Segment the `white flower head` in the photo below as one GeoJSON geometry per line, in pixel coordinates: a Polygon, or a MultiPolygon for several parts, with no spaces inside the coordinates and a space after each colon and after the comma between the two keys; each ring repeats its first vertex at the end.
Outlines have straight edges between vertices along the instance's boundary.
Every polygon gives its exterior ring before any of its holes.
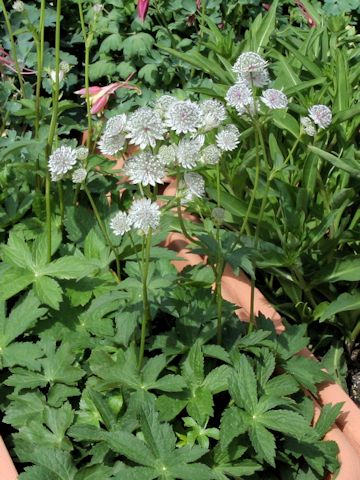
{"type": "Polygon", "coordinates": [[[315,105],[309,108],[308,112],[310,117],[314,122],[317,125],[322,129],[324,129],[328,127],[331,123],[332,119],[332,113],[329,107],[319,104],[320,105],[315,105]]]}
{"type": "Polygon", "coordinates": [[[72,175],[72,182],[76,184],[80,184],[85,181],[87,175],[87,171],[85,168],[81,167],[75,170],[74,171],[72,175]]]}
{"type": "Polygon", "coordinates": [[[115,136],[121,134],[119,133],[123,133],[126,126],[127,119],[126,114],[120,114],[112,117],[108,120],[105,126],[105,132],[104,130],[105,135],[110,136],[115,136]]]}
{"type": "Polygon", "coordinates": [[[157,140],[163,140],[166,129],[158,112],[148,107],[141,107],[134,112],[130,117],[127,124],[127,132],[128,130],[127,138],[131,139],[131,143],[132,143],[138,146],[142,149],[144,149],[148,146],[155,147],[157,140]]]}
{"type": "Polygon", "coordinates": [[[174,131],[178,134],[185,133],[195,133],[202,124],[202,112],[199,106],[195,103],[189,100],[183,101],[177,101],[171,104],[167,112],[166,117],[166,123],[169,128],[174,131]]]}
{"type": "Polygon", "coordinates": [[[212,211],[211,215],[216,224],[220,225],[223,223],[225,216],[225,211],[224,209],[219,207],[215,207],[212,211]]]}
{"type": "Polygon", "coordinates": [[[163,166],[157,158],[151,152],[140,152],[127,160],[123,169],[124,173],[129,176],[130,180],[133,184],[138,184],[155,186],[156,183],[163,183],[162,179],[164,178],[166,174],[163,166]]]}
{"type": "Polygon", "coordinates": [[[160,208],[157,203],[153,202],[152,203],[150,199],[144,198],[134,201],[129,210],[128,217],[131,224],[133,228],[140,230],[141,233],[147,234],[150,228],[154,230],[158,228],[160,223],[160,217],[161,215],[160,208]]]}
{"type": "Polygon", "coordinates": [[[205,194],[205,182],[203,178],[200,174],[194,172],[184,173],[184,181],[188,191],[185,197],[187,199],[192,199],[195,197],[202,198],[205,194]]]}
{"type": "Polygon", "coordinates": [[[240,139],[239,140],[240,133],[236,126],[231,124],[223,128],[216,136],[216,142],[219,149],[223,151],[232,151],[236,149],[239,143],[240,139]]]}
{"type": "Polygon", "coordinates": [[[258,54],[254,52],[245,52],[239,56],[233,67],[233,71],[238,74],[240,80],[242,80],[248,83],[248,85],[261,87],[265,85],[269,82],[269,77],[267,69],[267,62],[258,54]]]}
{"type": "Polygon", "coordinates": [[[314,124],[310,118],[308,117],[301,117],[300,120],[300,122],[302,126],[305,133],[310,136],[315,136],[316,134],[316,129],[314,124]]]}
{"type": "Polygon", "coordinates": [[[79,146],[81,147],[77,147],[76,150],[77,159],[81,161],[82,161],[86,160],[89,154],[88,148],[84,146],[79,146]]]}
{"type": "Polygon", "coordinates": [[[225,98],[229,106],[235,107],[239,111],[243,111],[245,107],[253,102],[253,94],[246,81],[240,81],[232,86],[228,90],[225,98]]]}
{"type": "Polygon", "coordinates": [[[288,100],[286,96],[282,91],[274,89],[267,89],[262,92],[262,97],[261,95],[260,99],[265,105],[271,109],[282,109],[287,108],[288,104],[288,100]]]}
{"type": "Polygon", "coordinates": [[[174,146],[172,145],[162,145],[159,149],[158,153],[157,154],[157,158],[160,163],[165,166],[169,165],[175,162],[176,158],[176,150],[174,146]]]}
{"type": "Polygon", "coordinates": [[[178,162],[182,167],[187,168],[193,168],[200,159],[200,152],[202,145],[201,138],[196,137],[195,139],[182,139],[179,143],[176,150],[176,157],[178,162]]]}
{"type": "Polygon", "coordinates": [[[215,145],[211,144],[204,148],[201,152],[201,160],[206,164],[210,165],[214,165],[218,163],[221,157],[222,153],[220,149],[215,145]]]}
{"type": "Polygon", "coordinates": [[[98,3],[95,3],[93,6],[93,10],[95,14],[98,14],[102,12],[103,8],[104,8],[102,4],[98,3]]]}
{"type": "Polygon", "coordinates": [[[115,155],[123,149],[126,140],[124,135],[122,134],[111,136],[107,135],[104,133],[101,137],[97,145],[100,151],[104,155],[109,155],[111,156],[115,155]]]}
{"type": "Polygon", "coordinates": [[[220,126],[223,121],[227,118],[226,110],[223,104],[217,100],[212,99],[201,102],[200,107],[203,117],[203,131],[209,131],[220,126]]]}
{"type": "Polygon", "coordinates": [[[175,97],[170,95],[162,95],[157,99],[155,103],[154,108],[164,120],[165,116],[166,118],[166,114],[169,109],[171,105],[178,101],[179,100],[175,97]]]}
{"type": "Polygon", "coordinates": [[[20,13],[24,11],[24,3],[20,0],[16,0],[13,4],[13,10],[20,13]]]}
{"type": "Polygon", "coordinates": [[[77,154],[75,149],[71,147],[66,146],[62,146],[58,148],[50,155],[48,163],[48,167],[51,175],[51,179],[54,181],[60,180],[65,174],[73,168],[77,161],[77,154]]]}
{"type": "Polygon", "coordinates": [[[110,223],[110,227],[114,234],[118,236],[122,236],[131,229],[131,222],[126,212],[120,211],[111,219],[110,223]]]}

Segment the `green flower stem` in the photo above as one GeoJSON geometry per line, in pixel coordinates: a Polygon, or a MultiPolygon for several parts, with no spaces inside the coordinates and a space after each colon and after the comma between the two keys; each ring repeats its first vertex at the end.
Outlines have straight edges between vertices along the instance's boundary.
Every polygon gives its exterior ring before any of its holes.
{"type": "MultiPolygon", "coordinates": [[[[55,37],[55,81],[53,89],[52,115],[49,130],[47,144],[45,150],[45,155],[47,162],[51,153],[57,127],[59,95],[59,75],[60,53],[60,37],[61,15],[61,0],[57,0],[55,37]]],[[[46,186],[45,190],[46,200],[46,227],[48,243],[47,248],[47,258],[50,263],[51,259],[51,198],[50,200],[51,190],[50,175],[49,170],[47,170],[46,179],[46,186]]]]}
{"type": "Polygon", "coordinates": [[[18,78],[20,88],[23,99],[25,97],[24,80],[21,72],[17,58],[17,54],[15,42],[11,24],[5,5],[4,0],[0,0],[0,4],[4,17],[10,41],[12,58],[15,63],[15,67],[18,78]]]}
{"type": "Polygon", "coordinates": [[[91,104],[90,100],[89,89],[90,88],[89,81],[89,73],[90,55],[90,51],[91,45],[93,38],[93,33],[92,29],[90,30],[88,35],[87,35],[82,6],[81,0],[78,4],[80,20],[82,32],[84,40],[85,48],[85,86],[86,92],[85,99],[86,97],[87,115],[88,126],[87,147],[89,152],[91,147],[92,131],[93,131],[92,124],[91,104]]]}
{"type": "Polygon", "coordinates": [[[289,160],[293,159],[293,155],[301,139],[301,133],[294,143],[286,158],[283,163],[284,163],[285,166],[289,160]]]}
{"type": "Polygon", "coordinates": [[[138,362],[138,367],[140,371],[143,364],[144,353],[145,347],[145,341],[148,328],[151,321],[151,316],[150,307],[148,299],[148,289],[147,285],[149,265],[150,254],[152,237],[152,231],[151,227],[144,240],[143,248],[142,269],[142,282],[143,316],[141,328],[141,335],[139,355],[138,362]]]}
{"type": "MultiPolygon", "coordinates": [[[[40,97],[43,70],[44,52],[44,42],[45,20],[45,14],[46,8],[45,0],[41,0],[40,10],[39,31],[39,35],[36,42],[37,58],[37,79],[36,83],[35,104],[35,138],[38,139],[39,137],[39,132],[41,112],[41,95],[40,97]]],[[[38,173],[36,173],[35,182],[36,190],[39,191],[41,184],[41,178],[38,173]]],[[[40,168],[39,156],[36,159],[36,172],[39,172],[40,168]]]]}
{"type": "Polygon", "coordinates": [[[61,227],[61,231],[63,229],[64,217],[64,202],[63,187],[62,182],[60,179],[57,183],[59,200],[60,208],[61,227]]]}
{"type": "MultiPolygon", "coordinates": [[[[222,296],[221,283],[223,272],[224,267],[224,263],[222,257],[222,250],[220,234],[220,225],[217,221],[216,228],[217,254],[216,269],[216,282],[215,293],[217,308],[217,344],[221,345],[222,341],[222,305],[223,301],[222,296]]],[[[217,198],[217,207],[220,208],[221,204],[220,163],[218,161],[216,168],[216,176],[217,198]]]]}
{"type": "Polygon", "coordinates": [[[116,249],[113,245],[111,241],[105,226],[102,220],[95,202],[90,191],[86,185],[84,185],[84,190],[88,198],[99,226],[101,230],[105,240],[108,246],[114,254],[116,263],[116,269],[117,279],[119,283],[121,279],[120,268],[120,261],[116,249]]]}

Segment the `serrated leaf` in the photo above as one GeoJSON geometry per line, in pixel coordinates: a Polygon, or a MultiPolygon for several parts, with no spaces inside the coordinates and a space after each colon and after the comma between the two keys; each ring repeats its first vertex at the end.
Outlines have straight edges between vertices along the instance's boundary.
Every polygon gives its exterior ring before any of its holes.
{"type": "Polygon", "coordinates": [[[259,455],[262,458],[272,466],[275,467],[275,436],[260,424],[255,421],[251,426],[249,431],[249,435],[251,443],[255,450],[259,455]]]}
{"type": "Polygon", "coordinates": [[[359,310],[360,308],[360,292],[356,292],[352,294],[348,293],[343,293],[338,296],[338,298],[327,305],[323,304],[319,304],[315,311],[315,318],[318,318],[320,322],[322,322],[331,317],[341,312],[359,310]]]}
{"type": "Polygon", "coordinates": [[[42,469],[46,470],[50,479],[55,480],[74,480],[77,470],[74,465],[70,454],[61,450],[52,448],[41,447],[34,449],[27,455],[22,454],[22,461],[27,461],[33,463],[42,467],[42,469]]]}
{"type": "Polygon", "coordinates": [[[299,356],[294,356],[285,363],[283,365],[284,370],[288,373],[292,375],[299,383],[307,388],[311,392],[314,394],[317,392],[316,384],[329,379],[329,375],[322,371],[319,364],[314,360],[306,358],[299,356]]]}
{"type": "Polygon", "coordinates": [[[212,394],[215,394],[227,390],[228,386],[228,379],[230,375],[232,370],[230,366],[224,365],[215,368],[209,372],[205,379],[203,383],[203,387],[207,388],[212,394]]]}
{"type": "Polygon", "coordinates": [[[34,286],[36,294],[40,301],[58,311],[62,298],[62,290],[58,282],[52,278],[45,276],[37,277],[35,280],[34,286]]]}
{"type": "Polygon", "coordinates": [[[156,458],[146,444],[130,433],[123,431],[118,431],[109,433],[105,436],[106,440],[109,445],[114,451],[123,455],[137,464],[141,464],[145,466],[154,467],[156,463],[156,458]]]}
{"type": "Polygon", "coordinates": [[[194,386],[201,385],[204,379],[204,359],[202,351],[201,343],[200,341],[196,341],[190,350],[186,359],[182,365],[182,374],[188,383],[190,385],[194,386]]]}
{"type": "Polygon", "coordinates": [[[258,400],[257,393],[257,386],[255,373],[248,359],[245,355],[240,355],[238,365],[237,363],[236,368],[229,378],[229,391],[236,404],[251,414],[255,411],[258,400]]]}
{"type": "Polygon", "coordinates": [[[264,388],[265,393],[268,395],[287,396],[297,392],[300,388],[298,382],[290,375],[286,374],[282,374],[271,379],[267,382],[264,388]]]}
{"type": "Polygon", "coordinates": [[[19,235],[12,232],[10,233],[7,245],[1,245],[1,251],[4,261],[16,267],[23,269],[31,270],[33,267],[33,261],[30,249],[22,236],[19,235]]]}
{"type": "Polygon", "coordinates": [[[260,422],[266,428],[277,431],[301,440],[305,437],[315,440],[316,439],[316,435],[303,417],[299,414],[290,410],[280,409],[266,411],[256,417],[256,422],[260,422]]]}
{"type": "Polygon", "coordinates": [[[155,389],[167,392],[179,392],[185,389],[187,385],[183,377],[179,375],[173,375],[169,374],[162,377],[155,382],[147,388],[155,389]]]}
{"type": "Polygon", "coordinates": [[[207,465],[197,463],[195,464],[174,466],[169,468],[170,474],[175,478],[181,480],[194,480],[195,477],[198,480],[213,480],[213,474],[211,470],[207,465]]]}
{"type": "Polygon", "coordinates": [[[220,435],[220,440],[222,449],[225,449],[231,442],[235,438],[248,430],[249,426],[249,416],[245,412],[234,406],[231,406],[225,410],[221,418],[220,435]]]}
{"type": "Polygon", "coordinates": [[[334,423],[339,415],[340,414],[343,403],[338,403],[334,405],[327,404],[322,407],[320,415],[316,423],[315,427],[314,427],[320,438],[324,436],[334,423]]]}
{"type": "Polygon", "coordinates": [[[199,423],[204,423],[208,417],[213,416],[213,398],[211,392],[207,388],[203,387],[199,387],[192,391],[192,392],[186,408],[187,408],[188,414],[192,417],[199,423]]]}
{"type": "Polygon", "coordinates": [[[18,268],[15,268],[9,265],[5,264],[0,264],[0,302],[4,301],[19,293],[27,287],[33,282],[35,277],[33,272],[18,268]]]}
{"type": "Polygon", "coordinates": [[[12,425],[14,427],[19,428],[31,420],[35,420],[42,421],[45,407],[45,398],[40,392],[35,392],[33,393],[26,393],[24,394],[18,393],[11,396],[11,402],[7,408],[5,414],[3,421],[4,423],[12,425]]]}

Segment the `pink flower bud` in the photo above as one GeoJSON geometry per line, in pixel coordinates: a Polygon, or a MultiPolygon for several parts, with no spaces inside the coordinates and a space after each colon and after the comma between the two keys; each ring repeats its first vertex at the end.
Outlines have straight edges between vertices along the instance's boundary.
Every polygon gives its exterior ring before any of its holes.
{"type": "Polygon", "coordinates": [[[149,5],[149,0],[138,0],[137,9],[138,16],[142,22],[145,20],[148,11],[149,5]]]}

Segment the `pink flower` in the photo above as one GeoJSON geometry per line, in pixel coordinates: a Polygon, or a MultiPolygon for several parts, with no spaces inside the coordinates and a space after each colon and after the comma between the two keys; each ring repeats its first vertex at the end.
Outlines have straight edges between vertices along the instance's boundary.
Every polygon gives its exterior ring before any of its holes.
{"type": "MultiPolygon", "coordinates": [[[[14,72],[16,72],[16,64],[14,60],[10,57],[9,53],[4,50],[4,49],[0,47],[0,66],[2,65],[14,72]]],[[[20,73],[24,75],[31,74],[36,74],[36,71],[23,67],[24,68],[20,69],[20,73]]]]}
{"type": "MultiPolygon", "coordinates": [[[[94,114],[101,112],[105,109],[108,102],[111,94],[115,93],[117,89],[122,88],[127,88],[131,90],[135,90],[139,93],[141,92],[138,86],[129,84],[128,82],[133,75],[132,73],[124,82],[115,82],[103,87],[97,86],[93,86],[89,87],[88,92],[89,97],[91,106],[91,113],[94,114]]],[[[87,92],[87,88],[83,88],[73,93],[80,95],[84,98],[86,98],[87,92]]]]}
{"type": "Polygon", "coordinates": [[[137,9],[138,16],[142,22],[145,20],[148,11],[149,5],[149,0],[138,0],[137,9]]]}

